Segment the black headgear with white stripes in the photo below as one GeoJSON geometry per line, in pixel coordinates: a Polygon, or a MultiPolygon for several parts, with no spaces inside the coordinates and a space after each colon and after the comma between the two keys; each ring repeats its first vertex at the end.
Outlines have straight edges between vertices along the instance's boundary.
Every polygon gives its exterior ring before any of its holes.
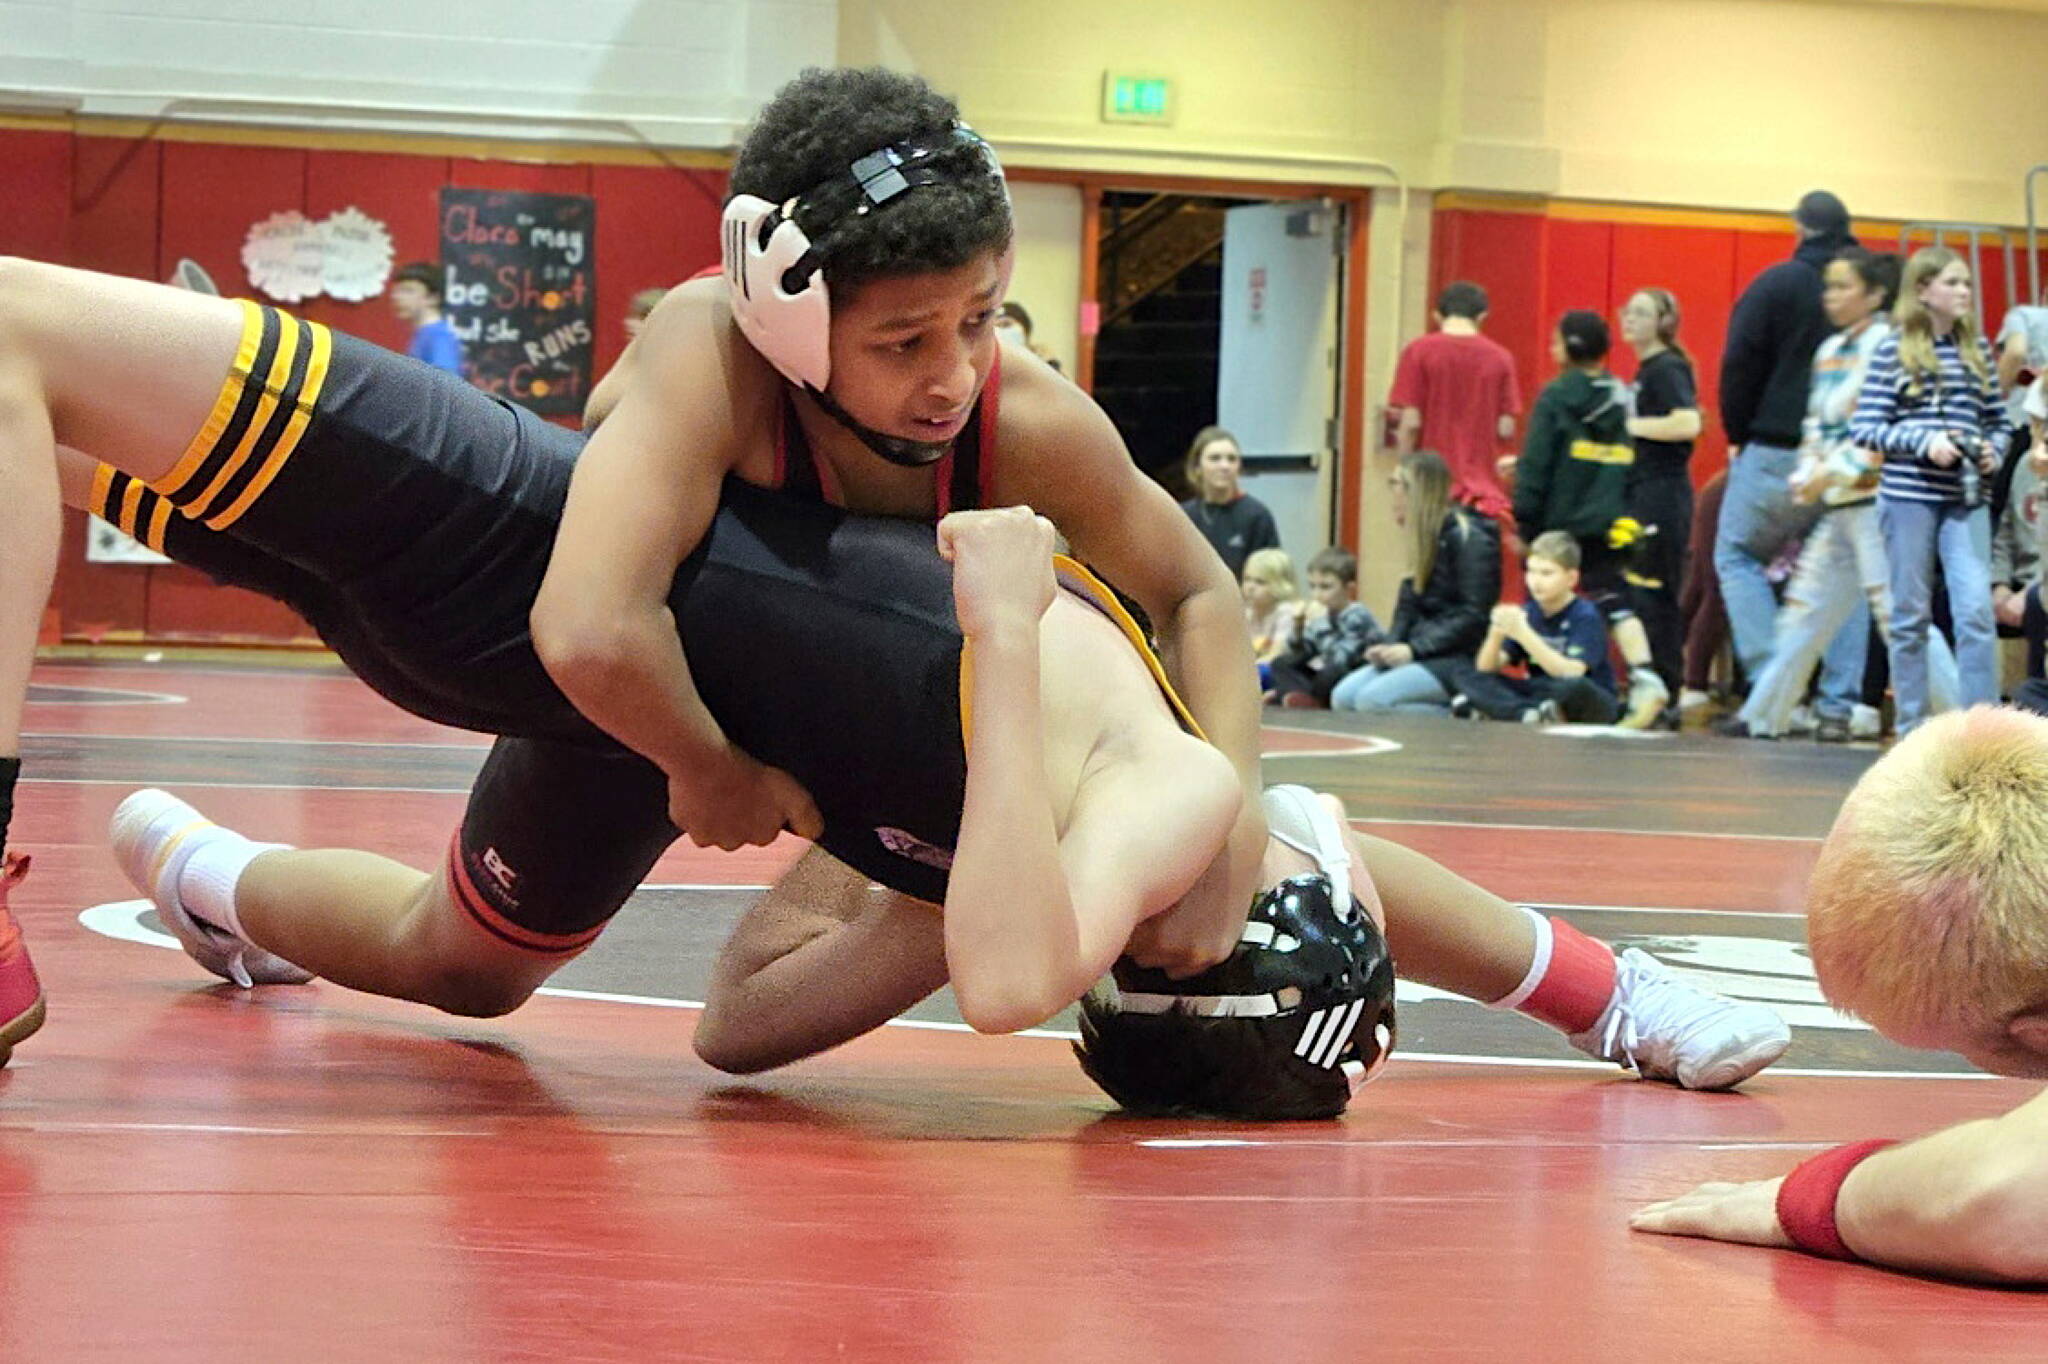
{"type": "Polygon", "coordinates": [[[1327,1118],[1342,1113],[1354,1091],[1378,1071],[1395,1043],[1395,977],[1390,953],[1380,929],[1354,898],[1339,908],[1328,875],[1315,873],[1285,879],[1255,900],[1239,946],[1229,959],[1196,976],[1179,981],[1125,959],[1081,1003],[1081,1040],[1074,1047],[1084,1070],[1110,1097],[1132,1112],[1255,1120],[1327,1118]]]}

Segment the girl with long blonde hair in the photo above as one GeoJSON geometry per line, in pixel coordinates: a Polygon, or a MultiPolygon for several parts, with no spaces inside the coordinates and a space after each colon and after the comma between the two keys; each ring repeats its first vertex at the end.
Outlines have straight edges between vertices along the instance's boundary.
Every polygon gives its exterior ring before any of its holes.
{"type": "Polygon", "coordinates": [[[1996,642],[1989,576],[1989,520],[1983,496],[2008,439],[2007,419],[1986,350],[1972,319],[1972,279],[1967,263],[1942,246],[1917,251],[1907,263],[1894,315],[1895,332],[1874,352],[1849,430],[1855,445],[1881,453],[1878,507],[1889,567],[1892,616],[1889,647],[1898,732],[1905,735],[1925,719],[1929,709],[1928,642],[1933,574],[1937,561],[1946,577],[1954,627],[1961,705],[1998,700],[1996,642]]]}
{"type": "Polygon", "coordinates": [[[1500,545],[1495,521],[1452,501],[1450,469],[1439,454],[1424,449],[1403,457],[1389,481],[1392,515],[1407,540],[1409,573],[1403,582],[1389,638],[1366,649],[1367,665],[1342,678],[1331,694],[1332,709],[1363,711],[1447,709],[1452,695],[1448,682],[1452,667],[1471,660],[1485,634],[1488,615],[1500,592],[1500,545]]]}

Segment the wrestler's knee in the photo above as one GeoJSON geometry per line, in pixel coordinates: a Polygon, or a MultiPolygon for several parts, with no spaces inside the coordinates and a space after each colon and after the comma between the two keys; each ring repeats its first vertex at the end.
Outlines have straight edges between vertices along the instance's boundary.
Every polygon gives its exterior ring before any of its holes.
{"type": "Polygon", "coordinates": [[[453,902],[441,886],[431,885],[422,892],[400,950],[414,964],[408,996],[443,1012],[464,1017],[486,1018],[504,1016],[522,1005],[567,958],[528,951],[490,938],[453,902]]]}
{"type": "Polygon", "coordinates": [[[530,998],[542,978],[530,978],[516,970],[475,962],[443,962],[428,965],[417,978],[415,999],[448,1014],[476,1018],[495,1018],[511,1013],[530,998]]]}

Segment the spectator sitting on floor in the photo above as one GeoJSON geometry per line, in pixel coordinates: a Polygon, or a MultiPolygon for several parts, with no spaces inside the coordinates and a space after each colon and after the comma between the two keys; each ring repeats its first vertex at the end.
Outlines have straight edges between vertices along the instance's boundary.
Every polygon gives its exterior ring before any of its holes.
{"type": "Polygon", "coordinates": [[[1241,585],[1244,597],[1248,632],[1263,675],[1271,662],[1300,638],[1305,605],[1291,560],[1282,548],[1268,548],[1256,551],[1247,558],[1241,585]]]}
{"type": "Polygon", "coordinates": [[[1579,541],[1565,531],[1548,531],[1530,544],[1524,575],[1530,598],[1525,604],[1496,604],[1475,661],[1453,670],[1460,696],[1453,706],[1453,713],[1529,723],[1554,723],[1561,719],[1579,723],[1611,724],[1619,713],[1602,612],[1577,592],[1580,573],[1579,541]],[[1501,674],[1504,665],[1526,663],[1530,674],[1525,680],[1501,674]]]}
{"type": "Polygon", "coordinates": [[[1499,529],[1492,519],[1452,501],[1452,477],[1446,462],[1433,451],[1420,451],[1403,457],[1389,481],[1393,516],[1407,541],[1411,573],[1403,580],[1389,639],[1366,649],[1366,665],[1345,677],[1331,692],[1331,708],[1357,711],[1444,710],[1451,700],[1450,674],[1455,665],[1469,664],[1486,632],[1488,613],[1501,594],[1499,529]]]}
{"type": "Polygon", "coordinates": [[[1370,610],[1356,600],[1357,560],[1351,552],[1333,546],[1318,553],[1308,565],[1309,600],[1299,642],[1273,661],[1267,700],[1293,708],[1326,708],[1335,685],[1364,661],[1367,649],[1387,638],[1370,610]]]}

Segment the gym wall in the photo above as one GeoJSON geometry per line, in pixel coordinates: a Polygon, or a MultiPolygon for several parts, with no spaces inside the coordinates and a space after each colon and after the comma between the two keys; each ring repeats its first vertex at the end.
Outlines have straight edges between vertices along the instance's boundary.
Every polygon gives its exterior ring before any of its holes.
{"type": "MultiPolygon", "coordinates": [[[[717,222],[726,176],[709,157],[698,167],[654,165],[645,153],[587,153],[612,159],[546,163],[489,158],[538,149],[451,144],[447,152],[250,144],[182,130],[121,129],[95,123],[92,131],[0,125],[0,183],[8,188],[8,211],[0,216],[0,251],[149,279],[166,279],[180,258],[194,258],[230,294],[249,292],[239,253],[248,226],[276,211],[295,209],[317,218],[351,205],[388,225],[398,261],[438,258],[438,192],[445,185],[592,195],[596,202],[597,336],[592,378],[609,368],[624,347],[623,308],[638,289],[673,284],[717,260],[717,222]]],[[[275,642],[311,636],[286,609],[254,595],[215,586],[183,566],[88,565],[83,557],[84,517],[70,512],[55,598],[63,633],[72,638],[275,642]]],[[[409,338],[384,296],[349,304],[323,297],[295,307],[294,312],[401,351],[409,338]]],[[[376,144],[375,135],[356,135],[357,148],[376,144]]],[[[249,129],[216,135],[249,139],[249,129]]]]}
{"type": "Polygon", "coordinates": [[[0,105],[25,108],[37,101],[87,115],[153,118],[161,112],[303,127],[346,126],[418,132],[449,131],[553,139],[604,135],[631,141],[631,133],[603,121],[628,117],[646,136],[667,146],[725,148],[757,107],[797,68],[834,62],[835,0],[512,0],[458,4],[400,0],[305,0],[288,7],[251,0],[0,0],[0,105]]]}

